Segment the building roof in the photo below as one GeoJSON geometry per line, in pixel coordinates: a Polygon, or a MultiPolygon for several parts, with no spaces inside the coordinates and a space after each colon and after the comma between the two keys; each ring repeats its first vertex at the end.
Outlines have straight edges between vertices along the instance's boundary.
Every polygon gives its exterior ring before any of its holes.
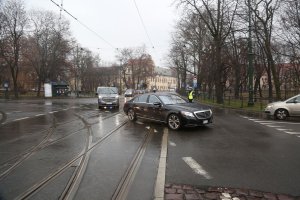
{"type": "Polygon", "coordinates": [[[164,76],[175,77],[174,74],[173,70],[169,68],[155,67],[154,71],[155,71],[156,74],[160,76],[164,76]]]}

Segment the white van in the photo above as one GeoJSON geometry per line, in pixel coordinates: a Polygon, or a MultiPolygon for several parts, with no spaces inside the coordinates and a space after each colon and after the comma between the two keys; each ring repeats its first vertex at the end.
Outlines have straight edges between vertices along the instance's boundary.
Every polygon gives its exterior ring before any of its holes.
{"type": "Polygon", "coordinates": [[[98,105],[99,109],[104,108],[119,108],[119,100],[118,89],[115,87],[98,87],[97,90],[96,94],[98,97],[98,105]]]}

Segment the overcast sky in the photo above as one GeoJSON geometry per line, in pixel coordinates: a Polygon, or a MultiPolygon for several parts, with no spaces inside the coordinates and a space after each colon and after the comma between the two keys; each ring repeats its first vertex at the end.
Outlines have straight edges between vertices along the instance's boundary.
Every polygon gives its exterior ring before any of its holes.
{"type": "MultiPolygon", "coordinates": [[[[102,61],[109,62],[115,61],[116,49],[121,48],[139,47],[145,44],[148,51],[152,56],[156,66],[166,67],[166,56],[168,52],[171,35],[177,16],[176,7],[172,4],[175,0],[86,0],[62,0],[52,0],[58,4],[63,3],[64,8],[81,22],[97,33],[99,36],[95,34],[70,17],[66,13],[62,13],[71,23],[72,34],[82,46],[100,54],[102,61]],[[146,33],[137,10],[136,4],[138,8],[147,31],[146,33]],[[101,36],[105,41],[101,40],[101,36]]],[[[50,0],[25,0],[26,8],[42,9],[51,10],[59,14],[61,10],[50,0]]]]}

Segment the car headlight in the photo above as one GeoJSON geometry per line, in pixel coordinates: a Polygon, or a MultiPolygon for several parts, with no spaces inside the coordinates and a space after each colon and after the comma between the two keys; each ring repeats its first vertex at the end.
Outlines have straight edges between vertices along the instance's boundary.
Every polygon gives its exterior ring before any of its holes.
{"type": "Polygon", "coordinates": [[[102,99],[102,96],[99,95],[98,98],[101,99],[102,99]]]}
{"type": "Polygon", "coordinates": [[[193,113],[192,112],[182,111],[181,112],[181,113],[183,116],[190,117],[194,118],[195,117],[193,113]]]}
{"type": "Polygon", "coordinates": [[[119,95],[117,95],[116,98],[117,100],[119,97],[119,95]]]}
{"type": "Polygon", "coordinates": [[[268,105],[267,105],[266,109],[270,109],[274,107],[274,105],[272,104],[268,105]]]}

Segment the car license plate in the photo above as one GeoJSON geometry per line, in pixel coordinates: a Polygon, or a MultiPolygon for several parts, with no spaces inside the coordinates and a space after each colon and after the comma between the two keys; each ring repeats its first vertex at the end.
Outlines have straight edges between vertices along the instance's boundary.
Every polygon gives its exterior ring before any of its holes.
{"type": "Polygon", "coordinates": [[[203,124],[207,124],[208,122],[208,120],[204,120],[203,123],[203,124]]]}
{"type": "Polygon", "coordinates": [[[109,102],[105,104],[110,105],[113,104],[109,102]]]}

